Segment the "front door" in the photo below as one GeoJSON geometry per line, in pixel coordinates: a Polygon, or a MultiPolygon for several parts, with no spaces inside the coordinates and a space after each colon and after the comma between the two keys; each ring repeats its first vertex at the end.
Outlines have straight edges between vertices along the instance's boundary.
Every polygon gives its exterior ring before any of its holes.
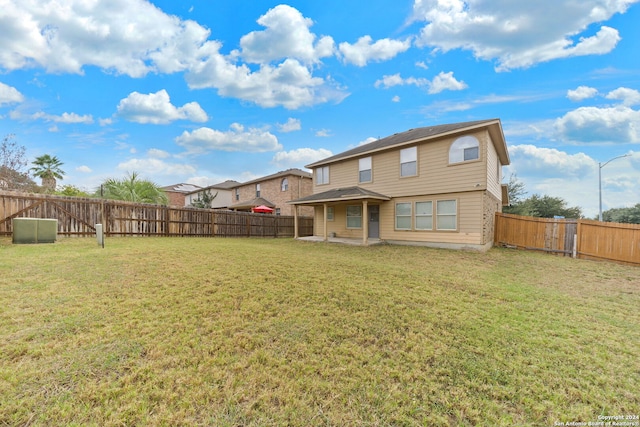
{"type": "Polygon", "coordinates": [[[368,238],[379,238],[379,205],[369,205],[368,208],[368,231],[369,229],[368,238]]]}

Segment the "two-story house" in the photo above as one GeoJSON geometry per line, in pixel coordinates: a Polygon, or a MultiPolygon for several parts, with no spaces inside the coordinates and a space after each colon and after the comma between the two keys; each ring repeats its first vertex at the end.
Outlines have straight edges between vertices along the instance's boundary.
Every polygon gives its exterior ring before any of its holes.
{"type": "MultiPolygon", "coordinates": [[[[236,185],[232,189],[232,202],[228,209],[240,211],[250,211],[259,206],[265,206],[272,209],[275,215],[294,215],[295,207],[289,204],[289,201],[312,194],[312,174],[302,170],[293,168],[236,185]]],[[[314,211],[313,207],[304,207],[298,211],[298,215],[305,216],[313,216],[314,211]]]]}
{"type": "Polygon", "coordinates": [[[233,189],[242,183],[232,180],[228,180],[223,182],[203,188],[199,188],[185,195],[184,206],[192,206],[194,202],[205,199],[205,192],[209,198],[214,198],[210,202],[210,207],[216,209],[227,209],[233,202],[233,189]]]}
{"type": "Polygon", "coordinates": [[[362,239],[363,244],[369,244],[371,239],[403,244],[418,244],[440,247],[486,249],[492,246],[495,213],[508,203],[506,188],[501,182],[501,168],[510,162],[500,119],[492,119],[419,128],[389,136],[308,165],[314,176],[313,194],[290,202],[294,207],[312,206],[315,210],[314,235],[327,240],[331,237],[362,239]]]}

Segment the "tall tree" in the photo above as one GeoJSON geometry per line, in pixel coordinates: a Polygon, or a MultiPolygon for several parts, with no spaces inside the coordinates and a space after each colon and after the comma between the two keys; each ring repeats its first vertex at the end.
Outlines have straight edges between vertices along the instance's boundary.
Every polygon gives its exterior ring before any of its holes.
{"type": "MultiPolygon", "coordinates": [[[[157,185],[151,181],[142,179],[136,171],[129,173],[124,179],[118,179],[112,178],[105,180],[101,186],[102,192],[102,197],[109,199],[128,201],[140,203],[168,204],[168,198],[165,192],[157,185]]],[[[97,193],[101,195],[100,188],[97,193]]]]}
{"type": "Polygon", "coordinates": [[[25,147],[17,144],[14,135],[10,134],[5,136],[0,144],[0,189],[30,191],[34,189],[37,185],[29,177],[28,173],[23,170],[26,166],[28,162],[25,156],[25,147]]]}
{"type": "Polygon", "coordinates": [[[55,156],[50,156],[49,154],[45,154],[38,157],[31,163],[34,165],[30,170],[35,177],[41,178],[44,189],[51,192],[55,191],[56,187],[56,179],[63,179],[64,172],[60,167],[64,164],[55,156]]]}
{"type": "Polygon", "coordinates": [[[212,195],[211,190],[204,190],[203,192],[199,193],[198,198],[192,201],[191,206],[198,208],[211,208],[211,202],[218,196],[218,192],[212,195]]]}
{"type": "Polygon", "coordinates": [[[637,203],[634,207],[620,208],[613,208],[603,212],[603,220],[607,222],[614,222],[636,224],[640,224],[640,203],[637,203]]]}

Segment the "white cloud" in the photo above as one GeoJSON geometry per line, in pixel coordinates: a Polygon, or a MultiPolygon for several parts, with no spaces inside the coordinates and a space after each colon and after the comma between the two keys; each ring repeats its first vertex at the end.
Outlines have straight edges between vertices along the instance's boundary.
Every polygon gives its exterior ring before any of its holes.
{"type": "Polygon", "coordinates": [[[420,46],[428,46],[444,52],[454,49],[471,50],[478,59],[497,61],[496,70],[501,71],[517,68],[525,68],[542,62],[575,56],[605,54],[614,49],[620,39],[618,30],[603,25],[594,35],[589,35],[591,25],[607,20],[616,13],[624,13],[636,0],[613,0],[605,2],[597,0],[585,0],[578,2],[560,2],[553,0],[541,0],[534,2],[515,2],[507,0],[486,1],[476,0],[415,0],[413,8],[413,20],[428,22],[422,29],[416,44],[420,46]]]}
{"type": "Polygon", "coordinates": [[[86,173],[91,173],[92,171],[93,170],[89,167],[85,165],[81,165],[83,166],[80,166],[75,169],[77,172],[86,173]]]}
{"type": "Polygon", "coordinates": [[[1,82],[0,83],[0,107],[4,104],[18,103],[23,102],[24,96],[16,89],[1,82]]]}
{"type": "Polygon", "coordinates": [[[386,75],[381,79],[377,80],[373,85],[377,88],[382,87],[386,89],[395,86],[410,85],[414,85],[418,87],[428,87],[428,93],[432,94],[436,94],[446,90],[462,90],[467,88],[468,86],[465,82],[457,80],[453,75],[453,72],[441,72],[432,79],[431,81],[424,78],[416,78],[412,77],[406,78],[402,78],[399,73],[392,75],[386,75]]]}
{"type": "Polygon", "coordinates": [[[301,123],[300,119],[288,118],[287,122],[283,124],[277,124],[278,130],[283,133],[289,133],[287,132],[297,131],[301,129],[301,123]]]}
{"type": "Polygon", "coordinates": [[[331,136],[331,134],[330,130],[326,129],[320,129],[315,132],[315,136],[318,137],[327,137],[331,136]]]}
{"type": "Polygon", "coordinates": [[[40,66],[51,72],[83,73],[83,66],[90,65],[133,77],[141,77],[150,72],[172,73],[186,69],[201,48],[205,46],[210,31],[192,21],[183,21],[174,16],[166,14],[149,2],[142,0],[114,0],[107,2],[88,2],[80,0],[68,0],[64,2],[49,2],[45,5],[36,1],[3,2],[3,13],[0,17],[0,26],[3,30],[3,36],[0,40],[0,67],[10,70],[40,66]]]}
{"type": "Polygon", "coordinates": [[[592,87],[584,86],[580,86],[574,90],[567,90],[567,98],[575,102],[594,97],[598,94],[598,90],[592,87]]]}
{"type": "Polygon", "coordinates": [[[169,163],[157,158],[139,159],[135,158],[118,164],[116,169],[128,172],[135,171],[139,173],[150,175],[170,176],[181,176],[194,174],[197,170],[192,166],[187,164],[169,163]]]}
{"type": "Polygon", "coordinates": [[[537,173],[541,173],[548,177],[563,177],[572,176],[577,178],[583,176],[591,170],[597,162],[596,162],[584,153],[571,154],[552,148],[542,148],[527,144],[519,145],[509,146],[509,152],[512,163],[517,169],[518,174],[528,175],[537,173]]]}
{"type": "Polygon", "coordinates": [[[308,30],[314,22],[310,19],[305,17],[296,9],[290,6],[282,4],[271,9],[256,21],[267,29],[260,31],[255,31],[243,36],[240,40],[241,51],[239,55],[247,62],[264,64],[288,58],[294,58],[306,64],[317,63],[321,58],[333,55],[334,47],[334,42],[332,38],[327,36],[323,37],[314,45],[316,36],[308,30]]]}
{"type": "Polygon", "coordinates": [[[331,156],[334,154],[329,150],[325,149],[300,148],[289,151],[283,151],[275,154],[272,160],[273,163],[280,167],[300,167],[331,156]]]}
{"type": "Polygon", "coordinates": [[[368,144],[370,143],[378,140],[378,138],[373,137],[369,137],[364,140],[359,142],[357,145],[359,146],[363,145],[368,144]]]}
{"type": "Polygon", "coordinates": [[[640,143],[640,136],[637,131],[640,127],[640,112],[625,106],[607,108],[589,107],[582,107],[567,113],[562,117],[557,119],[555,125],[556,130],[562,139],[569,141],[583,143],[640,143]]]}
{"type": "Polygon", "coordinates": [[[255,128],[249,128],[247,131],[241,124],[233,123],[229,131],[221,131],[205,127],[199,128],[191,132],[185,131],[175,139],[176,143],[186,149],[189,154],[198,154],[216,150],[235,152],[262,152],[275,151],[283,149],[276,136],[267,131],[255,128]]]}
{"type": "Polygon", "coordinates": [[[349,63],[361,67],[365,66],[369,61],[381,61],[388,60],[409,49],[411,45],[411,39],[407,39],[403,41],[389,39],[387,38],[378,40],[372,43],[372,38],[368,35],[360,37],[356,43],[352,44],[345,42],[339,44],[339,49],[345,63],[349,63]]]}
{"type": "MultiPolygon", "coordinates": [[[[17,120],[42,120],[47,122],[62,123],[75,123],[90,124],[94,122],[92,115],[80,115],[76,113],[71,113],[65,112],[60,115],[52,115],[41,111],[28,115],[23,114],[20,110],[12,110],[9,114],[10,118],[17,120]]],[[[56,127],[54,131],[58,131],[56,127]]]]}
{"type": "Polygon", "coordinates": [[[113,123],[113,119],[111,118],[101,118],[99,119],[98,119],[100,127],[101,126],[107,126],[112,124],[113,123]]]}
{"type": "Polygon", "coordinates": [[[635,105],[640,104],[640,92],[636,90],[623,87],[621,87],[608,93],[606,96],[607,99],[620,100],[626,106],[631,106],[635,105]]]}
{"type": "Polygon", "coordinates": [[[159,159],[168,158],[171,156],[167,151],[159,149],[152,148],[148,150],[147,151],[147,155],[152,158],[157,158],[159,159]]]}
{"type": "Polygon", "coordinates": [[[395,95],[397,96],[395,96],[392,98],[392,102],[396,102],[395,103],[400,102],[400,100],[401,100],[399,96],[395,95]]]}
{"type": "Polygon", "coordinates": [[[188,103],[181,107],[177,107],[171,104],[169,94],[163,89],[155,93],[145,94],[133,92],[119,102],[117,109],[118,116],[130,121],[144,124],[148,123],[155,124],[167,124],[177,120],[189,120],[195,122],[204,122],[209,119],[206,113],[197,102],[188,103]]]}

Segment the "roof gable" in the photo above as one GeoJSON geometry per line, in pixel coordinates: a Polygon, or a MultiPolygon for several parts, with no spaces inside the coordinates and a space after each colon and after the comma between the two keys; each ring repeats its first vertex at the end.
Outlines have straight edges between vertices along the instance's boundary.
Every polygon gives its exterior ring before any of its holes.
{"type": "Polygon", "coordinates": [[[506,143],[499,119],[484,120],[465,122],[417,128],[389,136],[354,148],[305,166],[310,169],[320,166],[343,160],[389,149],[426,141],[432,139],[448,135],[453,135],[482,128],[488,128],[502,164],[506,165],[510,163],[506,146],[506,143]]]}

